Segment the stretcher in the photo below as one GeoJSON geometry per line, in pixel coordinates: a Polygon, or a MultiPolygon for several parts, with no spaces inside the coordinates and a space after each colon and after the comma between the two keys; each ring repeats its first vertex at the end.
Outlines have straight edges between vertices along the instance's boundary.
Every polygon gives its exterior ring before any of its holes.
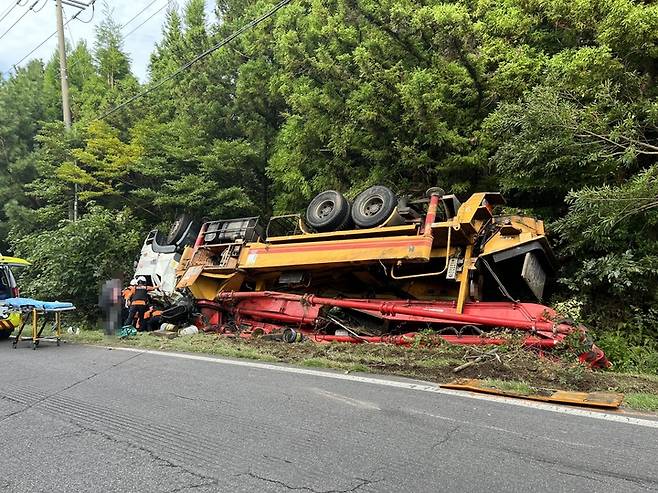
{"type": "Polygon", "coordinates": [[[75,306],[71,303],[63,302],[48,302],[27,298],[11,298],[0,301],[0,306],[6,310],[17,312],[21,313],[21,324],[15,337],[13,343],[14,350],[20,340],[28,340],[32,342],[32,348],[36,349],[41,341],[46,341],[55,342],[59,347],[61,338],[61,313],[75,310],[75,306]],[[22,335],[25,328],[28,323],[31,325],[32,335],[24,337],[22,335]],[[44,331],[49,324],[52,330],[52,335],[44,336],[44,331]]]}

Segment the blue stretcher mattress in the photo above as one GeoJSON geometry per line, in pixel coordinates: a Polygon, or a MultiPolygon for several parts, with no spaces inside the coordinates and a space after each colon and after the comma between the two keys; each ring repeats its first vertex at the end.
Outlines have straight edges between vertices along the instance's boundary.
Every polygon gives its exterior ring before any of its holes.
{"type": "Polygon", "coordinates": [[[19,309],[28,308],[34,308],[40,311],[50,312],[55,311],[75,310],[75,306],[71,303],[65,302],[49,302],[26,298],[9,298],[4,300],[0,300],[0,305],[7,305],[13,308],[19,309]]]}

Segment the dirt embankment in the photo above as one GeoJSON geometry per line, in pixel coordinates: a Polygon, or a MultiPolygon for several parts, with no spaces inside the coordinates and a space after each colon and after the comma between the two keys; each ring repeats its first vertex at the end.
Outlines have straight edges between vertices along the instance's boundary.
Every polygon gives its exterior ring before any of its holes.
{"type": "Polygon", "coordinates": [[[533,387],[568,390],[633,392],[658,395],[658,376],[622,374],[611,371],[591,370],[578,363],[575,353],[567,351],[561,353],[537,354],[512,343],[508,346],[492,347],[469,347],[438,343],[430,340],[408,347],[379,344],[318,344],[311,342],[288,344],[281,342],[258,339],[248,340],[234,339],[208,334],[166,339],[147,334],[140,334],[135,338],[126,340],[108,339],[97,333],[86,333],[94,334],[76,338],[81,342],[91,342],[166,350],[198,352],[230,357],[248,358],[274,362],[283,362],[312,367],[332,368],[347,371],[367,371],[411,377],[439,383],[446,383],[457,378],[473,378],[523,382],[533,387]],[[482,356],[481,360],[456,373],[454,369],[482,356]]]}

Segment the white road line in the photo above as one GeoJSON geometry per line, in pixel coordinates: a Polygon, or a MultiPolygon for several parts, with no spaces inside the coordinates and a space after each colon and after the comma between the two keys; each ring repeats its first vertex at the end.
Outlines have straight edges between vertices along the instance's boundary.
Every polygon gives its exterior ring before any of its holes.
{"type": "MultiPolygon", "coordinates": [[[[489,430],[514,435],[520,437],[526,440],[535,440],[539,439],[558,443],[574,447],[582,447],[600,450],[603,448],[599,445],[593,445],[585,443],[566,441],[542,435],[533,434],[529,435],[505,428],[498,427],[476,422],[457,419],[453,417],[438,415],[408,408],[404,410],[413,414],[422,415],[471,427],[473,426],[489,430]]],[[[607,450],[617,450],[612,447],[607,450]]]]}
{"type": "Polygon", "coordinates": [[[487,395],[440,388],[439,385],[408,382],[346,374],[287,366],[283,366],[246,360],[232,360],[198,355],[133,348],[117,347],[106,347],[107,349],[148,354],[167,357],[222,364],[289,373],[370,384],[424,392],[462,397],[471,399],[497,402],[522,407],[620,423],[658,429],[658,420],[645,419],[619,414],[613,414],[579,408],[569,407],[540,402],[522,400],[501,396],[487,395]]]}
{"type": "Polygon", "coordinates": [[[309,389],[318,395],[322,396],[356,407],[369,410],[374,410],[381,411],[381,408],[375,404],[370,402],[355,399],[335,393],[320,389],[314,388],[309,389]]]}

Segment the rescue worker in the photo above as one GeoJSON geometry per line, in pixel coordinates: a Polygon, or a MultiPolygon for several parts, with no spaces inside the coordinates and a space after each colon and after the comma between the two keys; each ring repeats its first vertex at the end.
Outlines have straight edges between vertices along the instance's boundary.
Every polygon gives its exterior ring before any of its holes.
{"type": "Polygon", "coordinates": [[[160,326],[161,320],[162,310],[157,307],[152,305],[147,310],[144,315],[145,326],[143,330],[150,331],[150,332],[158,330],[160,326]]]}
{"type": "Polygon", "coordinates": [[[137,284],[137,280],[133,278],[127,287],[123,289],[121,293],[123,300],[121,315],[121,320],[125,320],[128,316],[130,305],[130,299],[134,291],[134,288],[137,284]]]}
{"type": "Polygon", "coordinates": [[[131,293],[127,293],[129,296],[129,309],[128,316],[124,324],[125,325],[132,325],[142,331],[144,327],[144,315],[148,308],[149,302],[149,297],[148,292],[154,290],[156,287],[148,286],[146,284],[146,280],[142,275],[136,279],[138,285],[131,287],[131,293]],[[137,324],[134,324],[135,318],[137,316],[137,324]]]}

